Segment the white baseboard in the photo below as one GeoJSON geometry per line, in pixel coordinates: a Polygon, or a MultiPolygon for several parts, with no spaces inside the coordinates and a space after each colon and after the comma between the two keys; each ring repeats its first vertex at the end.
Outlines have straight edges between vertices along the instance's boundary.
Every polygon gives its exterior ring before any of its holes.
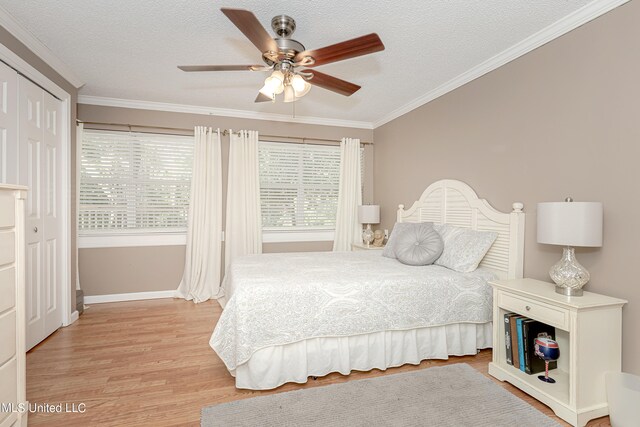
{"type": "Polygon", "coordinates": [[[130,301],[154,299],[169,298],[174,298],[176,293],[175,290],[167,290],[163,291],[138,292],[132,293],[113,294],[101,295],[85,296],[84,299],[85,304],[92,304],[116,302],[130,301]]]}

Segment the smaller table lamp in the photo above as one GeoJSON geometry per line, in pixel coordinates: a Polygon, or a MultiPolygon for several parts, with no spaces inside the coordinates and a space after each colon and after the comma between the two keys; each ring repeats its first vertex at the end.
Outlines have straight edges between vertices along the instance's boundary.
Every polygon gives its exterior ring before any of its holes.
{"type": "Polygon", "coordinates": [[[537,243],[560,245],[565,246],[561,260],[552,267],[549,272],[552,279],[556,284],[556,292],[568,296],[579,296],[583,294],[582,287],[591,279],[588,271],[576,260],[574,246],[585,247],[602,247],[603,211],[602,203],[596,202],[573,202],[571,198],[567,198],[564,202],[553,202],[537,203],[537,243]]]}
{"type": "Polygon", "coordinates": [[[380,205],[363,205],[358,207],[358,217],[359,223],[368,225],[364,231],[363,230],[362,237],[363,241],[368,245],[370,245],[374,238],[374,234],[371,228],[371,224],[378,224],[380,221],[380,205]]]}

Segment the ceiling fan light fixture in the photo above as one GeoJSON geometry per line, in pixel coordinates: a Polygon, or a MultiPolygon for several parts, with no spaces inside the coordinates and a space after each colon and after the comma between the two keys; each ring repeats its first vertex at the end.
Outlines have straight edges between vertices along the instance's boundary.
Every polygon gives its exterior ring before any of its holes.
{"type": "Polygon", "coordinates": [[[296,74],[291,80],[291,85],[295,92],[295,97],[299,98],[305,95],[310,91],[311,85],[300,75],[296,74]]]}
{"type": "Polygon", "coordinates": [[[295,102],[297,99],[296,94],[294,89],[291,85],[287,85],[284,89],[284,97],[283,101],[286,103],[295,102]]]}
{"type": "Polygon", "coordinates": [[[279,94],[283,92],[284,88],[284,83],[283,85],[285,79],[284,75],[280,70],[276,70],[270,76],[265,79],[265,87],[270,89],[271,93],[275,94],[279,94]]]}

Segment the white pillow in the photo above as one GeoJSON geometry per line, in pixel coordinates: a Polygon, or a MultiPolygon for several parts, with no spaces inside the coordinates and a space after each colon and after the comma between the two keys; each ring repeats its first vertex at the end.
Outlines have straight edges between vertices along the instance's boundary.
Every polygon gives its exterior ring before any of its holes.
{"type": "Polygon", "coordinates": [[[444,249],[441,256],[433,264],[442,266],[458,272],[472,272],[476,269],[498,236],[498,232],[488,231],[478,231],[466,228],[457,227],[448,224],[434,225],[434,229],[439,232],[444,242],[444,249]]]}
{"type": "Polygon", "coordinates": [[[397,258],[395,252],[396,240],[398,236],[403,230],[420,226],[420,224],[427,224],[434,225],[430,222],[428,223],[395,223],[388,240],[382,252],[382,256],[395,259],[397,258]]]}
{"type": "Polygon", "coordinates": [[[396,259],[404,264],[416,266],[422,266],[431,264],[441,255],[444,246],[442,238],[434,228],[432,223],[420,223],[413,227],[404,229],[398,233],[394,242],[396,259]]]}

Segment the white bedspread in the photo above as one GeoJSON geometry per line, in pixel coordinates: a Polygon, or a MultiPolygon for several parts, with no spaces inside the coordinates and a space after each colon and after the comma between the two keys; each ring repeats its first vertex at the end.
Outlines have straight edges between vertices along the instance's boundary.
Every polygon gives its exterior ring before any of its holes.
{"type": "Polygon", "coordinates": [[[231,371],[248,360],[255,351],[267,347],[292,343],[311,338],[351,336],[381,331],[402,330],[459,323],[484,323],[492,320],[492,291],[487,282],[495,277],[493,273],[479,269],[472,273],[458,273],[440,266],[415,267],[403,265],[396,260],[383,257],[379,251],[266,254],[241,257],[234,261],[225,279],[224,287],[228,301],[210,340],[210,344],[231,371]]]}

